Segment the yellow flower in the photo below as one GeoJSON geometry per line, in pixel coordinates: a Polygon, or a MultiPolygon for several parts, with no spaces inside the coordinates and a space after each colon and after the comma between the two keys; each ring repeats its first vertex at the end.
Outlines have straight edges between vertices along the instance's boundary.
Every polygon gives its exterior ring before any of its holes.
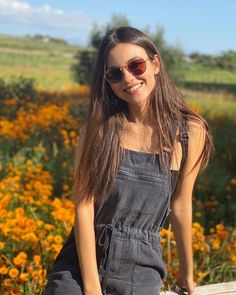
{"type": "Polygon", "coordinates": [[[236,185],[236,178],[233,178],[230,182],[230,184],[235,185],[236,185]]]}
{"type": "Polygon", "coordinates": [[[16,278],[19,274],[19,273],[18,269],[14,268],[12,268],[11,270],[10,268],[9,274],[10,278],[16,278]]]}
{"type": "Polygon", "coordinates": [[[41,259],[39,255],[34,255],[33,262],[34,264],[38,266],[40,262],[41,259]]]}
{"type": "Polygon", "coordinates": [[[29,277],[29,274],[27,273],[21,273],[20,276],[21,281],[27,281],[29,277]]]}
{"type": "Polygon", "coordinates": [[[16,295],[20,294],[20,291],[16,288],[14,288],[10,290],[10,294],[12,295],[16,295]]]}
{"type": "Polygon", "coordinates": [[[63,241],[61,236],[60,235],[56,235],[54,238],[55,243],[59,243],[58,244],[62,243],[62,241],[63,241]]]}
{"type": "Polygon", "coordinates": [[[45,230],[51,230],[55,228],[55,226],[51,224],[45,224],[44,228],[45,226],[45,230]]]}
{"type": "Polygon", "coordinates": [[[220,248],[220,244],[221,244],[220,240],[216,238],[213,243],[212,247],[214,250],[218,250],[220,248]]]}
{"type": "Polygon", "coordinates": [[[63,185],[63,190],[66,191],[67,191],[71,188],[66,184],[63,185]]]}
{"type": "Polygon", "coordinates": [[[38,220],[37,223],[37,225],[39,228],[43,226],[44,224],[45,223],[41,220],[38,220]]]}
{"type": "Polygon", "coordinates": [[[22,259],[27,259],[27,254],[26,253],[22,251],[23,252],[19,252],[17,256],[22,259]]]}
{"type": "Polygon", "coordinates": [[[11,285],[11,280],[7,278],[8,279],[5,279],[3,280],[4,286],[8,286],[7,287],[11,285]]]}
{"type": "Polygon", "coordinates": [[[199,271],[198,273],[198,277],[201,281],[206,275],[206,273],[204,272],[199,271]]]}
{"type": "Polygon", "coordinates": [[[217,230],[220,231],[224,229],[224,226],[221,224],[217,224],[216,227],[217,230]]]}
{"type": "Polygon", "coordinates": [[[194,222],[193,224],[193,228],[198,229],[202,228],[201,227],[201,226],[198,222],[194,222]]]}
{"type": "Polygon", "coordinates": [[[8,268],[6,266],[2,266],[1,268],[0,266],[0,274],[5,275],[8,273],[8,268]]]}
{"type": "Polygon", "coordinates": [[[17,216],[18,217],[23,216],[25,212],[23,208],[17,208],[16,207],[15,212],[17,216]]]}
{"type": "Polygon", "coordinates": [[[24,252],[19,252],[17,256],[14,258],[13,259],[13,263],[17,266],[24,266],[26,264],[27,260],[27,254],[24,252]]]}
{"type": "Polygon", "coordinates": [[[236,255],[232,255],[231,257],[231,261],[234,263],[236,263],[236,255]]]}
{"type": "Polygon", "coordinates": [[[0,250],[2,250],[4,248],[5,244],[4,242],[0,242],[0,250]]]}

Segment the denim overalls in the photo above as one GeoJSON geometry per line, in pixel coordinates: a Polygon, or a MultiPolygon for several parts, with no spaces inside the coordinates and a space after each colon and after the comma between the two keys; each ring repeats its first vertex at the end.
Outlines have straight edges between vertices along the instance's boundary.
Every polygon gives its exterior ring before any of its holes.
{"type": "MultiPolygon", "coordinates": [[[[96,251],[99,276],[104,295],[159,295],[162,281],[167,275],[165,263],[162,259],[162,253],[159,233],[170,211],[170,201],[177,182],[179,171],[161,169],[159,155],[155,154],[124,149],[124,156],[120,164],[114,186],[111,192],[104,197],[102,202],[95,209],[94,225],[96,240],[96,251]]],[[[51,271],[48,276],[48,284],[45,291],[45,295],[66,295],[73,294],[78,295],[83,294],[83,285],[76,248],[73,227],[70,235],[58,256],[51,271]]],[[[183,123],[183,128],[179,138],[186,153],[188,136],[187,125],[183,123]]],[[[184,158],[182,156],[181,169],[183,165],[184,158]]],[[[169,152],[164,154],[169,159],[169,152]]]]}

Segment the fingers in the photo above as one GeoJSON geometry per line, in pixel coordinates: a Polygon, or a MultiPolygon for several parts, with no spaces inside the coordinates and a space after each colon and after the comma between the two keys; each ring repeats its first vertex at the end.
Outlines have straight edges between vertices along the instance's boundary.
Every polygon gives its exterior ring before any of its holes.
{"type": "Polygon", "coordinates": [[[185,288],[179,286],[175,284],[171,289],[171,291],[172,291],[178,294],[179,295],[184,295],[188,294],[188,290],[185,288]]]}

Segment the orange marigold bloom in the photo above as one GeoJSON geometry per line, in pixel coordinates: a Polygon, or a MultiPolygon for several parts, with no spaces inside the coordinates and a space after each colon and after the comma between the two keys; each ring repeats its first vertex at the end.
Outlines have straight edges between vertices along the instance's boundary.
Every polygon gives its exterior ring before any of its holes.
{"type": "Polygon", "coordinates": [[[21,273],[20,276],[21,281],[27,281],[29,277],[29,274],[27,273],[21,273]]]}
{"type": "Polygon", "coordinates": [[[212,247],[214,250],[218,250],[220,248],[221,242],[218,238],[216,238],[213,243],[212,247]]]}
{"type": "Polygon", "coordinates": [[[25,214],[25,212],[23,208],[17,208],[16,207],[15,212],[17,216],[17,217],[21,216],[25,214]]]}
{"type": "Polygon", "coordinates": [[[231,257],[231,261],[234,263],[236,263],[236,255],[232,255],[231,257]]]}
{"type": "Polygon", "coordinates": [[[38,266],[40,262],[41,258],[39,255],[34,255],[33,262],[34,264],[38,266]]]}
{"type": "Polygon", "coordinates": [[[19,270],[15,268],[13,268],[9,270],[9,274],[10,278],[16,278],[19,274],[19,270]]]}
{"type": "Polygon", "coordinates": [[[62,243],[63,240],[61,236],[60,235],[56,235],[54,238],[54,241],[59,244],[62,243]]]}
{"type": "Polygon", "coordinates": [[[221,224],[217,224],[216,227],[217,230],[220,231],[224,229],[224,226],[221,224]]]}
{"type": "Polygon", "coordinates": [[[0,274],[5,275],[8,273],[8,268],[6,266],[2,266],[1,268],[0,266],[0,274]]]}
{"type": "Polygon", "coordinates": [[[0,250],[2,250],[4,248],[5,244],[4,242],[0,242],[0,250]]]}
{"type": "Polygon", "coordinates": [[[8,279],[4,279],[3,282],[4,286],[9,287],[11,284],[11,280],[7,278],[8,279]]]}
{"type": "Polygon", "coordinates": [[[230,184],[235,185],[236,185],[236,178],[233,178],[230,182],[230,184]]]}
{"type": "Polygon", "coordinates": [[[12,295],[16,295],[20,294],[20,291],[16,288],[14,288],[10,290],[10,294],[12,295]]]}

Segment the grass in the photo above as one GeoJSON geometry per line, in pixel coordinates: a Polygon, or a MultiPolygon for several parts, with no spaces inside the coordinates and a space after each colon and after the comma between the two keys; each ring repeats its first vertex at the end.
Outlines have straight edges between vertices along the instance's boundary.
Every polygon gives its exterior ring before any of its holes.
{"type": "MultiPolygon", "coordinates": [[[[13,76],[17,76],[21,75],[35,79],[37,86],[41,88],[48,88],[61,89],[65,85],[75,85],[75,84],[71,76],[70,68],[74,61],[73,57],[81,47],[50,41],[51,42],[44,42],[41,40],[35,40],[29,37],[19,37],[0,34],[0,77],[7,80],[13,76]]],[[[178,74],[180,75],[182,81],[189,82],[196,82],[236,84],[236,77],[235,73],[225,70],[217,68],[210,68],[200,64],[196,65],[197,64],[184,63],[178,74]]]]}
{"type": "Polygon", "coordinates": [[[19,54],[5,53],[0,55],[0,78],[7,80],[14,76],[19,76],[21,75],[30,78],[35,78],[36,86],[40,88],[49,88],[60,89],[63,85],[74,84],[71,75],[70,67],[73,62],[73,58],[63,58],[59,56],[54,56],[48,55],[42,56],[34,55],[30,56],[23,54],[19,54]]]}
{"type": "Polygon", "coordinates": [[[206,114],[208,118],[223,117],[227,116],[229,118],[235,121],[236,115],[236,95],[225,93],[227,92],[212,92],[194,91],[183,89],[182,92],[187,102],[191,103],[201,110],[203,114],[206,114]]]}
{"type": "Polygon", "coordinates": [[[228,70],[218,68],[210,67],[205,66],[201,64],[191,64],[185,63],[180,71],[180,72],[182,79],[187,82],[196,82],[215,83],[236,84],[236,73],[228,70]]]}
{"type": "Polygon", "coordinates": [[[76,53],[77,51],[80,47],[78,46],[72,46],[68,44],[65,44],[53,41],[47,42],[44,41],[39,39],[34,39],[30,37],[25,36],[25,37],[12,36],[4,34],[0,34],[0,48],[6,48],[22,50],[27,50],[40,51],[40,50],[54,53],[65,52],[76,53]]]}

